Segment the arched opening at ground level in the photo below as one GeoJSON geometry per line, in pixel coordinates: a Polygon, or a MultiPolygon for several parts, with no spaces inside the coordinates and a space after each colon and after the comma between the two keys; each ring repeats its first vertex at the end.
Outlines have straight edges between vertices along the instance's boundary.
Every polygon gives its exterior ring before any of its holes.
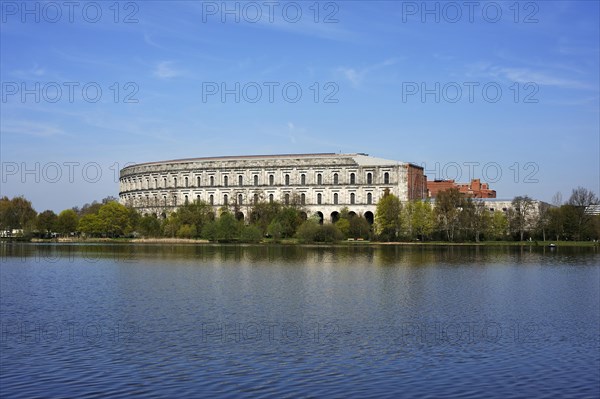
{"type": "Polygon", "coordinates": [[[316,214],[319,218],[319,224],[323,224],[324,218],[324,216],[322,212],[318,211],[317,210],[316,214]]]}
{"type": "Polygon", "coordinates": [[[301,210],[300,215],[301,219],[304,221],[306,221],[308,217],[306,212],[302,211],[301,210]]]}
{"type": "Polygon", "coordinates": [[[339,217],[339,212],[335,211],[331,213],[331,223],[335,223],[339,220],[340,216],[339,217]]]}
{"type": "Polygon", "coordinates": [[[365,220],[366,219],[371,226],[374,222],[374,216],[372,212],[370,211],[368,211],[364,213],[365,220]]]}
{"type": "Polygon", "coordinates": [[[244,215],[243,212],[239,211],[235,213],[235,216],[236,220],[241,221],[245,220],[244,219],[244,215]]]}
{"type": "Polygon", "coordinates": [[[349,217],[355,217],[358,215],[353,211],[351,211],[348,213],[349,217]]]}

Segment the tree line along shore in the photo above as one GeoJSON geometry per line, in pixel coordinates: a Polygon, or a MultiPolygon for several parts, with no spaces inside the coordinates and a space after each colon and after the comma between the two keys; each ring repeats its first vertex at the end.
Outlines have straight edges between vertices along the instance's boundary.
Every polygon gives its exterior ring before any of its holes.
{"type": "Polygon", "coordinates": [[[324,223],[316,217],[306,217],[301,205],[293,201],[288,206],[278,202],[260,201],[253,204],[247,220],[236,220],[234,205],[215,211],[213,207],[201,201],[185,204],[169,214],[142,214],[136,210],[121,204],[111,197],[79,207],[64,210],[57,214],[51,210],[36,212],[29,201],[22,196],[0,198],[0,238],[4,240],[119,241],[148,243],[227,242],[331,243],[345,241],[390,243],[469,244],[504,244],[519,245],[526,242],[550,241],[568,243],[597,243],[600,238],[600,215],[589,212],[589,205],[598,204],[598,197],[591,191],[578,186],[565,203],[548,204],[541,202],[534,206],[535,202],[527,196],[514,197],[510,208],[505,211],[491,211],[481,202],[465,196],[455,188],[440,192],[434,202],[417,200],[402,203],[395,195],[387,193],[378,201],[373,225],[363,217],[342,209],[335,223],[324,223]]]}

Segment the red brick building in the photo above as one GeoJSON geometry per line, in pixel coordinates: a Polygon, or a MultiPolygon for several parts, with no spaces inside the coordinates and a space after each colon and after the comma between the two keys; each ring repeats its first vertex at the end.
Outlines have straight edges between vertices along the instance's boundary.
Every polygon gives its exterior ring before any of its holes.
{"type": "Polygon", "coordinates": [[[441,180],[427,181],[427,185],[428,197],[436,198],[438,192],[453,188],[457,188],[459,191],[467,196],[474,198],[496,198],[496,191],[489,188],[489,184],[485,183],[481,183],[480,179],[472,179],[470,183],[457,183],[453,180],[441,180]]]}

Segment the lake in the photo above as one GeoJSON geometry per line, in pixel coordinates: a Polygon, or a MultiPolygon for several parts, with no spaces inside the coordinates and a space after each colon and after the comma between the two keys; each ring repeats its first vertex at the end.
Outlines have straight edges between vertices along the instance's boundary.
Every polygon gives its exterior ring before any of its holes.
{"type": "Polygon", "coordinates": [[[430,246],[292,246],[76,244],[0,244],[0,397],[5,398],[62,397],[349,397],[489,397],[508,398],[557,397],[598,398],[600,394],[600,254],[593,248],[430,246]]]}

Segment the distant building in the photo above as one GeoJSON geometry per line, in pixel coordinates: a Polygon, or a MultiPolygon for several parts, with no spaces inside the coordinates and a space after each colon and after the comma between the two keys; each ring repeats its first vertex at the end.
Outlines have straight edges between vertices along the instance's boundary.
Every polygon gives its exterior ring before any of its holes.
{"type": "Polygon", "coordinates": [[[302,154],[197,158],[145,163],[125,167],[120,172],[120,202],[138,209],[144,213],[165,214],[186,203],[201,200],[213,206],[215,210],[224,206],[234,208],[239,219],[247,218],[253,204],[259,201],[276,201],[286,204],[296,203],[306,211],[307,216],[316,215],[322,220],[335,221],[343,207],[347,207],[350,212],[363,215],[373,223],[376,205],[386,190],[395,195],[402,201],[425,199],[427,195],[426,178],[422,167],[409,163],[383,159],[361,154],[343,154],[325,153],[320,154],[302,154]]]}
{"type": "Polygon", "coordinates": [[[488,183],[481,183],[480,179],[472,179],[470,183],[457,183],[453,180],[441,180],[427,181],[428,197],[435,198],[440,191],[444,191],[452,188],[456,188],[463,194],[472,198],[496,198],[496,191],[490,189],[488,183]]]}
{"type": "Polygon", "coordinates": [[[600,205],[595,204],[597,205],[591,205],[587,206],[585,210],[585,214],[596,216],[594,215],[600,215],[600,205]]]}

